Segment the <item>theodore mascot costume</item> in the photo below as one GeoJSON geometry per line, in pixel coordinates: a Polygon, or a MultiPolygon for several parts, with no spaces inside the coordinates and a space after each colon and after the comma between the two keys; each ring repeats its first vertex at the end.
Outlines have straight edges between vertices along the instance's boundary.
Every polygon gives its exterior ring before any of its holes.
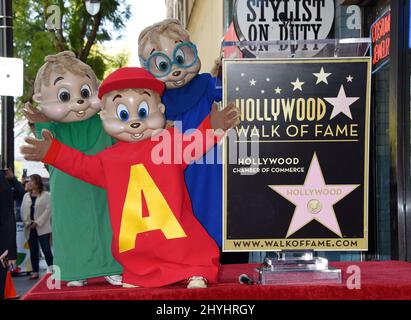
{"type": "MultiPolygon", "coordinates": [[[[106,194],[104,190],[70,176],[50,165],[50,181],[53,216],[52,222],[53,245],[55,258],[54,263],[60,268],[61,280],[68,281],[67,286],[85,286],[88,278],[105,276],[107,281],[114,285],[121,285],[121,277],[122,269],[112,256],[110,246],[112,235],[109,219],[106,194]]],[[[100,118],[97,114],[101,108],[101,101],[97,98],[98,86],[96,76],[90,67],[76,58],[73,52],[63,52],[56,55],[46,57],[45,63],[38,72],[35,82],[33,100],[38,103],[38,109],[26,104],[25,116],[36,125],[37,136],[41,135],[41,129],[48,129],[60,141],[77,150],[87,154],[94,154],[113,144],[113,140],[103,129],[100,118]]]]}
{"type": "Polygon", "coordinates": [[[166,121],[164,116],[165,106],[160,102],[164,89],[164,84],[142,68],[122,68],[111,74],[102,84],[99,90],[99,95],[103,103],[102,119],[104,128],[108,134],[119,141],[114,145],[95,155],[87,155],[72,148],[53,138],[48,131],[43,132],[43,140],[27,138],[28,145],[23,147],[22,151],[27,160],[41,160],[69,174],[106,190],[108,198],[110,216],[113,233],[112,251],[115,257],[124,268],[123,279],[123,286],[159,287],[182,281],[188,281],[188,288],[204,288],[208,282],[214,283],[218,280],[219,248],[194,216],[184,179],[184,171],[189,163],[202,157],[204,153],[215,145],[221,134],[216,134],[215,130],[219,129],[226,130],[238,124],[239,114],[234,104],[221,111],[214,109],[209,116],[205,117],[196,130],[188,135],[184,135],[176,128],[164,129],[166,121]]]}

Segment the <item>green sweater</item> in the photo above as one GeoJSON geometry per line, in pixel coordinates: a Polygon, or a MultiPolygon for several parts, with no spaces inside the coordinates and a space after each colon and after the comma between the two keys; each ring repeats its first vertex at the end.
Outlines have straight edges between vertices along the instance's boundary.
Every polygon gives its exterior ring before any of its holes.
{"type": "MultiPolygon", "coordinates": [[[[122,267],[112,258],[111,249],[112,231],[109,218],[106,193],[103,189],[96,187],[72,177],[50,166],[50,186],[52,206],[52,234],[54,254],[54,264],[60,268],[62,281],[68,281],[85,279],[122,273],[122,267]]],[[[95,154],[112,145],[114,141],[103,129],[99,115],[95,116],[85,121],[68,123],[59,123],[53,122],[36,124],[36,133],[39,137],[42,129],[49,129],[59,141],[86,154],[95,154]]]]}

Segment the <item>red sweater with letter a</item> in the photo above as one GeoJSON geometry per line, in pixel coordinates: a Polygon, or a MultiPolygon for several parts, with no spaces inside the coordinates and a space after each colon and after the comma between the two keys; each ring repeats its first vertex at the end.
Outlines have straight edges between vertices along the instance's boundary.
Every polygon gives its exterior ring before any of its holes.
{"type": "Polygon", "coordinates": [[[174,128],[164,130],[154,138],[134,143],[119,142],[94,156],[86,155],[54,140],[43,162],[47,163],[77,178],[105,189],[107,193],[111,223],[113,231],[112,252],[116,260],[124,267],[123,282],[142,287],[156,287],[163,286],[184,280],[192,276],[202,276],[212,283],[218,281],[219,250],[216,244],[193,215],[190,199],[184,182],[184,170],[190,162],[199,158],[215,144],[216,140],[207,117],[194,134],[184,135],[174,128]]]}

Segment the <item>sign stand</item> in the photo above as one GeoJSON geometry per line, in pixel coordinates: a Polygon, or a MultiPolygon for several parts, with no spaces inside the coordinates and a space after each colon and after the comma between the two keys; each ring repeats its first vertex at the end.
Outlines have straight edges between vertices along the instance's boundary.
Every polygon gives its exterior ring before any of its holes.
{"type": "MultiPolygon", "coordinates": [[[[288,251],[274,251],[278,257],[270,255],[264,259],[263,263],[255,269],[253,276],[256,283],[264,285],[292,285],[312,283],[319,284],[324,284],[341,283],[342,279],[341,270],[329,267],[328,260],[320,257],[316,257],[314,251],[288,251]]],[[[279,41],[226,41],[222,42],[222,47],[225,54],[225,58],[236,59],[250,58],[250,52],[257,52],[253,58],[257,59],[262,58],[294,58],[297,49],[306,46],[318,46],[323,48],[316,54],[315,58],[358,57],[363,57],[368,55],[371,42],[369,38],[362,38],[358,39],[335,39],[313,40],[279,41]],[[263,54],[257,54],[259,47],[263,48],[263,54]],[[286,48],[290,51],[288,54],[281,48],[286,48]],[[233,51],[237,54],[233,56],[233,51]]]]}
{"type": "Polygon", "coordinates": [[[317,284],[328,283],[326,284],[335,283],[340,284],[342,280],[341,270],[339,269],[329,267],[327,258],[315,257],[313,251],[283,251],[278,253],[278,258],[265,258],[263,263],[255,269],[254,278],[259,283],[263,285],[282,285],[305,284],[312,283],[317,284]]]}

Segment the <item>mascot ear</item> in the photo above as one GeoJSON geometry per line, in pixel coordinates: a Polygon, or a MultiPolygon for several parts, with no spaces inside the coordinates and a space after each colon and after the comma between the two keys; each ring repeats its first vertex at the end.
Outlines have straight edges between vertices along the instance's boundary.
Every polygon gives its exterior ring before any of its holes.
{"type": "Polygon", "coordinates": [[[40,103],[42,102],[42,98],[41,93],[38,93],[34,94],[32,98],[33,98],[33,99],[36,103],[40,103]]]}
{"type": "Polygon", "coordinates": [[[106,117],[107,111],[103,109],[103,110],[100,111],[99,114],[101,120],[104,121],[106,117]]]}
{"type": "Polygon", "coordinates": [[[165,105],[161,103],[158,105],[158,107],[160,111],[160,112],[164,114],[166,109],[165,105]]]}
{"type": "Polygon", "coordinates": [[[102,101],[96,96],[98,95],[95,95],[93,96],[89,99],[90,103],[90,107],[96,110],[101,110],[103,106],[102,103],[102,101]]]}

